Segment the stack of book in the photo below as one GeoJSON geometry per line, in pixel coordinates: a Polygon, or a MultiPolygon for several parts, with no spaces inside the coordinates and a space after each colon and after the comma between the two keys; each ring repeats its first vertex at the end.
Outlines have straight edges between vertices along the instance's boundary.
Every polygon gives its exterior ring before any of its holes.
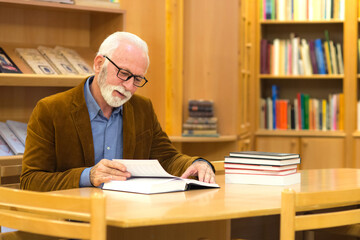
{"type": "Polygon", "coordinates": [[[189,117],[183,125],[183,136],[193,136],[218,137],[219,135],[217,131],[217,119],[214,115],[213,101],[205,100],[189,100],[189,104],[188,108],[189,112],[189,117]]]}
{"type": "Polygon", "coordinates": [[[301,160],[299,154],[265,152],[247,151],[242,152],[230,152],[230,156],[225,157],[225,182],[228,183],[253,184],[268,185],[288,185],[300,183],[301,177],[300,173],[297,172],[297,167],[301,160]]]}
{"type": "Polygon", "coordinates": [[[5,122],[0,122],[0,156],[8,156],[12,155],[23,154],[25,149],[25,141],[27,133],[27,124],[25,123],[20,122],[11,120],[7,120],[5,124],[5,122]]]}

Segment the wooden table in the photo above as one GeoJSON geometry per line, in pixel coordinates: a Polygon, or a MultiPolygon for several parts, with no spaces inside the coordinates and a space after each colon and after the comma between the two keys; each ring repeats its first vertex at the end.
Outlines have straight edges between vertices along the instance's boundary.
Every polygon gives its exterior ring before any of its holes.
{"type": "MultiPolygon", "coordinates": [[[[107,210],[108,232],[109,238],[116,236],[117,239],[198,239],[202,237],[207,237],[211,239],[230,239],[230,219],[280,214],[281,191],[286,187],[291,187],[297,191],[305,192],[355,188],[360,188],[360,169],[323,169],[321,170],[301,170],[301,183],[289,186],[269,186],[257,185],[225,184],[223,175],[218,175],[216,181],[222,187],[218,189],[211,189],[150,195],[146,195],[111,191],[104,191],[107,197],[107,210]]],[[[92,188],[83,188],[60,191],[56,193],[87,196],[94,192],[103,190],[92,188]]]]}

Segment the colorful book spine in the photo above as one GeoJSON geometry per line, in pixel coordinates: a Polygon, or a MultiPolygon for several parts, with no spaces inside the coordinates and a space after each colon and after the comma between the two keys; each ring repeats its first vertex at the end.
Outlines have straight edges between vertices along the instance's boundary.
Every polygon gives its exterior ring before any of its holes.
{"type": "Polygon", "coordinates": [[[276,85],[272,85],[272,94],[273,110],[272,108],[273,116],[273,129],[276,129],[277,127],[276,110],[277,112],[276,105],[276,101],[278,97],[278,89],[276,85]]]}
{"type": "Polygon", "coordinates": [[[315,54],[317,62],[318,72],[320,74],[326,74],[326,71],[324,59],[324,54],[323,52],[321,39],[316,39],[314,42],[315,50],[315,54]]]}

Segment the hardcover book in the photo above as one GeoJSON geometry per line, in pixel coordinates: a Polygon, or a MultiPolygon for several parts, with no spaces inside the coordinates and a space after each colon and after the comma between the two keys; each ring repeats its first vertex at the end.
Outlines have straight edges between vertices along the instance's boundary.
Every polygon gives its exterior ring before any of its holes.
{"type": "Polygon", "coordinates": [[[76,51],[71,49],[58,46],[56,46],[55,48],[55,52],[56,51],[64,57],[76,70],[79,74],[84,75],[89,75],[93,74],[93,70],[92,69],[81,57],[76,51]]]}
{"type": "Polygon", "coordinates": [[[9,156],[14,155],[9,146],[8,145],[0,135],[0,156],[9,156]]]}
{"type": "Polygon", "coordinates": [[[0,73],[22,73],[21,71],[12,60],[1,47],[0,50],[0,73]]]}
{"type": "Polygon", "coordinates": [[[238,157],[234,157],[228,156],[230,157],[225,157],[225,163],[237,163],[246,164],[263,165],[282,166],[298,164],[300,164],[301,159],[300,158],[286,159],[276,159],[256,158],[252,158],[238,157]]]}
{"type": "Polygon", "coordinates": [[[25,145],[25,142],[27,134],[27,124],[25,123],[11,120],[7,120],[6,123],[7,125],[20,141],[25,145]]]}
{"type": "Polygon", "coordinates": [[[15,50],[16,52],[25,63],[32,69],[34,73],[39,74],[52,75],[57,74],[46,59],[42,56],[38,50],[34,48],[16,48],[15,50]]]}
{"type": "Polygon", "coordinates": [[[289,165],[281,166],[263,165],[246,164],[230,163],[226,163],[228,162],[224,163],[224,168],[227,169],[240,169],[259,170],[263,170],[276,171],[280,171],[292,169],[297,169],[297,165],[289,165]]]}
{"type": "Polygon", "coordinates": [[[71,75],[77,75],[78,73],[72,65],[60,54],[52,48],[42,46],[38,46],[38,50],[44,57],[52,66],[58,74],[71,75]]]}
{"type": "Polygon", "coordinates": [[[279,160],[292,159],[299,158],[300,156],[299,154],[287,153],[266,152],[253,151],[244,151],[240,152],[230,152],[230,157],[256,158],[263,159],[275,159],[279,160]]]}
{"type": "Polygon", "coordinates": [[[219,188],[219,185],[217,184],[206,183],[192,179],[184,179],[171,175],[165,171],[157,160],[136,160],[114,159],[114,161],[119,161],[126,166],[127,171],[131,173],[131,178],[124,181],[112,181],[108,182],[103,185],[103,189],[137,193],[148,194],[171,192],[184,191],[193,189],[214,188],[219,188]]]}
{"type": "Polygon", "coordinates": [[[295,173],[298,171],[296,169],[292,169],[279,171],[263,170],[258,170],[240,169],[233,169],[225,168],[225,174],[243,174],[262,175],[266,175],[279,176],[283,176],[295,173]]]}
{"type": "Polygon", "coordinates": [[[10,129],[5,122],[0,122],[0,135],[9,146],[11,149],[16,155],[24,153],[25,147],[12,131],[10,129]]]}
{"type": "Polygon", "coordinates": [[[299,173],[295,173],[283,176],[279,175],[278,176],[274,175],[263,175],[241,174],[225,174],[225,181],[227,184],[229,183],[246,184],[267,185],[276,185],[280,186],[289,185],[300,183],[301,179],[301,174],[299,173]]]}

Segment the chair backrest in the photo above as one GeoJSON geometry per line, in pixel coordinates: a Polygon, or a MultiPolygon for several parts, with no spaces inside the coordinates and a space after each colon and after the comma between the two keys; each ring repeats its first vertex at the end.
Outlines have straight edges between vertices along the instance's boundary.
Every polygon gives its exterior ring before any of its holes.
{"type": "Polygon", "coordinates": [[[20,183],[20,176],[22,168],[22,157],[20,156],[11,156],[9,157],[0,157],[0,186],[7,187],[15,188],[19,189],[20,183]]]}
{"type": "Polygon", "coordinates": [[[21,231],[49,236],[64,238],[89,239],[94,240],[106,240],[105,202],[105,195],[100,191],[96,191],[89,197],[69,196],[52,193],[35,192],[4,187],[0,187],[0,226],[4,226],[9,228],[21,230],[21,231]]]}
{"type": "Polygon", "coordinates": [[[356,207],[360,202],[360,188],[356,189],[329,191],[323,192],[297,193],[291,189],[286,189],[282,192],[281,209],[281,221],[280,232],[281,240],[291,240],[295,239],[295,232],[298,231],[327,228],[341,226],[350,225],[360,223],[360,208],[356,207]],[[295,215],[297,213],[316,209],[322,209],[322,211],[307,212],[306,214],[300,215],[295,215]],[[325,211],[326,208],[330,211],[325,211]],[[355,206],[354,208],[348,206],[355,206]]]}

